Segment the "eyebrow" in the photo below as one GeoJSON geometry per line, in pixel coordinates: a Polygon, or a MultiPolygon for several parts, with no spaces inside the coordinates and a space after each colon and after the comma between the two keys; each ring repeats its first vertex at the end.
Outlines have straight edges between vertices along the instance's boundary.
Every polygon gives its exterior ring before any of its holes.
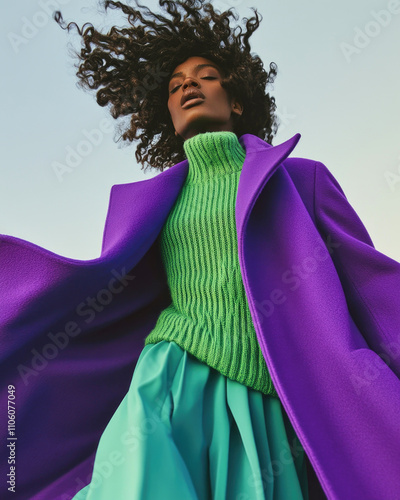
{"type": "MultiPolygon", "coordinates": [[[[204,63],[206,64],[199,64],[195,66],[195,69],[198,70],[204,67],[213,67],[217,70],[220,71],[218,67],[216,65],[208,63],[204,63]]],[[[170,77],[170,81],[175,77],[184,75],[183,74],[183,72],[179,72],[174,74],[170,77]]]]}

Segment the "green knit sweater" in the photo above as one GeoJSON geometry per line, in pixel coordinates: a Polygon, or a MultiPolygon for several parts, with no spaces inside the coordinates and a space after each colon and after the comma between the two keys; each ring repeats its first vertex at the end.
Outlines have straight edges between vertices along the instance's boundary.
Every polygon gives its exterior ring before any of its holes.
{"type": "Polygon", "coordinates": [[[188,175],[160,233],[158,241],[171,295],[172,303],[161,312],[154,328],[145,339],[145,345],[165,340],[174,342],[200,360],[229,378],[265,394],[278,397],[258,343],[247,300],[239,266],[235,211],[236,196],[240,174],[245,158],[245,151],[234,132],[204,132],[185,141],[183,145],[189,164],[188,175]]]}

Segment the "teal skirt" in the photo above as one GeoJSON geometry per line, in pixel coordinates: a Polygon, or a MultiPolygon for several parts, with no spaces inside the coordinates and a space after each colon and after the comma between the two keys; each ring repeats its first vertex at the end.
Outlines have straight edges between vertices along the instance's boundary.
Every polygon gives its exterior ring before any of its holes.
{"type": "Polygon", "coordinates": [[[279,400],[232,380],[205,364],[173,342],[162,341],[144,346],[136,365],[129,390],[110,420],[101,437],[96,452],[91,482],[76,494],[72,500],[174,500],[178,498],[188,500],[308,500],[308,489],[305,453],[279,400]]]}

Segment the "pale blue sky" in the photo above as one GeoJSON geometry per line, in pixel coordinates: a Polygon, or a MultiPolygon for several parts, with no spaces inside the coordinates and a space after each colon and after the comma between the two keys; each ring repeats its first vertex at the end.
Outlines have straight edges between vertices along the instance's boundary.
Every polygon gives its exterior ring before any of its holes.
{"type": "MultiPolygon", "coordinates": [[[[270,92],[275,96],[282,124],[273,144],[277,145],[299,132],[302,136],[292,155],[322,161],[338,180],[352,205],[366,226],[377,249],[400,262],[400,100],[398,88],[400,79],[400,1],[340,0],[335,2],[324,0],[299,2],[294,0],[277,1],[219,0],[212,3],[221,10],[234,6],[242,17],[251,17],[254,5],[264,18],[259,29],[250,40],[253,52],[257,53],[267,66],[271,60],[278,64],[278,75],[270,92]]],[[[2,76],[1,81],[1,133],[0,233],[23,238],[61,255],[84,260],[99,257],[111,186],[155,176],[157,171],[144,174],[134,157],[135,144],[122,148],[113,139],[116,135],[115,122],[104,108],[97,106],[94,95],[76,88],[75,59],[69,53],[68,43],[80,50],[80,36],[62,30],[51,17],[53,10],[61,10],[65,21],[92,22],[96,28],[125,24],[125,17],[109,9],[107,16],[101,14],[96,0],[20,0],[3,6],[1,21],[2,76]],[[103,130],[101,139],[76,165],[73,171],[58,179],[53,168],[54,162],[65,163],[68,152],[79,149],[89,133],[100,126],[103,130]]],[[[157,1],[146,1],[148,7],[159,9],[157,1]]]]}

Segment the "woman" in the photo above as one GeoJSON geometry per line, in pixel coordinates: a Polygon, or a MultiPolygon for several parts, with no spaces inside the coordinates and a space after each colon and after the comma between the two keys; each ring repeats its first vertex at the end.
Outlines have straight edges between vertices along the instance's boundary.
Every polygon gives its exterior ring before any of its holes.
{"type": "Polygon", "coordinates": [[[168,107],[176,134],[184,140],[184,148],[189,160],[190,170],[178,199],[163,228],[160,244],[173,302],[162,311],[155,327],[145,340],[145,347],[137,364],[130,389],[105,430],[96,457],[94,475],[111,451],[118,449],[127,459],[101,484],[92,481],[75,498],[171,498],[308,498],[307,473],[304,452],[282,461],[280,454],[299,442],[283,411],[270,378],[252,326],[239,271],[234,214],[235,194],[245,151],[234,132],[236,121],[243,113],[243,105],[230,97],[221,84],[223,72],[213,60],[193,55],[174,68],[168,84],[168,107]],[[128,440],[157,406],[154,401],[164,401],[160,415],[168,416],[130,454],[127,450],[128,440]],[[275,463],[279,464],[278,472],[272,468],[275,463]]]}
{"type": "Polygon", "coordinates": [[[217,15],[208,3],[160,1],[174,20],[153,15],[160,23],[145,19],[140,11],[117,2],[106,2],[106,6],[122,8],[133,26],[103,35],[88,27],[78,75],[89,88],[100,88],[96,97],[100,105],[111,103],[113,116],[133,115],[123,139],[141,139],[136,155],[138,161],[163,171],[151,180],[113,187],[100,258],[85,262],[66,259],[9,236],[2,239],[5,359],[19,399],[19,434],[31,447],[20,448],[20,494],[30,498],[237,498],[323,498],[318,477],[328,498],[395,498],[399,489],[398,464],[399,359],[396,355],[399,299],[392,289],[400,283],[399,264],[376,251],[367,233],[334,178],[320,162],[288,157],[300,135],[276,147],[270,146],[276,127],[273,99],[264,90],[277,72],[273,63],[268,74],[258,58],[250,55],[249,37],[259,25],[258,15],[247,22],[247,33],[232,37],[228,13],[217,15]],[[42,448],[32,461],[34,435],[40,435],[42,448]],[[56,443],[64,452],[49,464],[49,454],[56,443]],[[380,481],[374,481],[373,471],[379,469],[380,481]],[[148,30],[134,26],[138,18],[148,30]],[[183,21],[177,7],[188,12],[183,21]],[[200,15],[201,6],[210,17],[200,15]]]}
{"type": "MultiPolygon", "coordinates": [[[[182,29],[181,36],[159,32],[155,38],[147,34],[148,51],[135,48],[144,44],[138,33],[130,48],[124,47],[123,52],[134,68],[119,67],[108,82],[114,86],[118,75],[124,72],[123,84],[129,85],[129,80],[141,82],[140,65],[133,65],[140,57],[167,76],[151,92],[139,94],[143,107],[132,117],[129,139],[138,127],[145,128],[148,140],[161,131],[159,142],[150,150],[160,150],[158,163],[162,171],[173,153],[189,159],[190,170],[181,195],[164,226],[159,240],[173,302],[162,311],[155,327],[145,340],[145,348],[137,365],[131,387],[103,434],[97,454],[93,474],[119,441],[122,455],[127,447],[120,435],[144,421],[157,400],[170,399],[163,411],[171,412],[171,421],[161,425],[129,456],[102,485],[93,481],[75,498],[166,498],[168,494],[172,498],[271,498],[308,498],[307,473],[304,452],[292,457],[277,474],[270,465],[276,461],[283,465],[278,455],[297,438],[282,410],[257,341],[240,276],[234,216],[235,194],[245,154],[236,134],[266,128],[271,136],[274,122],[274,100],[264,93],[265,82],[274,80],[275,68],[273,64],[270,75],[262,69],[261,63],[238,45],[222,51],[218,46],[221,39],[227,40],[228,30],[221,22],[225,18],[212,13],[219,29],[213,35],[207,19],[195,22],[202,34],[194,38],[189,21],[174,24],[182,29]],[[250,420],[243,421],[242,406],[247,404],[250,420]],[[206,429],[193,439],[194,425],[206,429]],[[154,366],[158,368],[154,383],[148,382],[154,366]],[[157,455],[163,466],[154,463],[157,455]],[[234,92],[240,95],[240,100],[230,95],[234,92]],[[184,391],[186,396],[179,398],[179,391],[184,391]],[[169,379],[171,369],[176,373],[169,379]]],[[[101,66],[94,57],[84,53],[80,74],[86,82],[90,74],[97,76],[96,87],[100,82],[101,66]]],[[[119,105],[124,97],[138,94],[130,86],[105,95],[103,104],[114,96],[119,105]]],[[[193,15],[201,12],[198,5],[186,1],[186,10],[193,15]]],[[[136,11],[118,4],[128,14],[136,11]]],[[[167,10],[174,8],[173,2],[167,2],[167,10]]],[[[117,44],[108,41],[114,51],[117,44]]]]}

